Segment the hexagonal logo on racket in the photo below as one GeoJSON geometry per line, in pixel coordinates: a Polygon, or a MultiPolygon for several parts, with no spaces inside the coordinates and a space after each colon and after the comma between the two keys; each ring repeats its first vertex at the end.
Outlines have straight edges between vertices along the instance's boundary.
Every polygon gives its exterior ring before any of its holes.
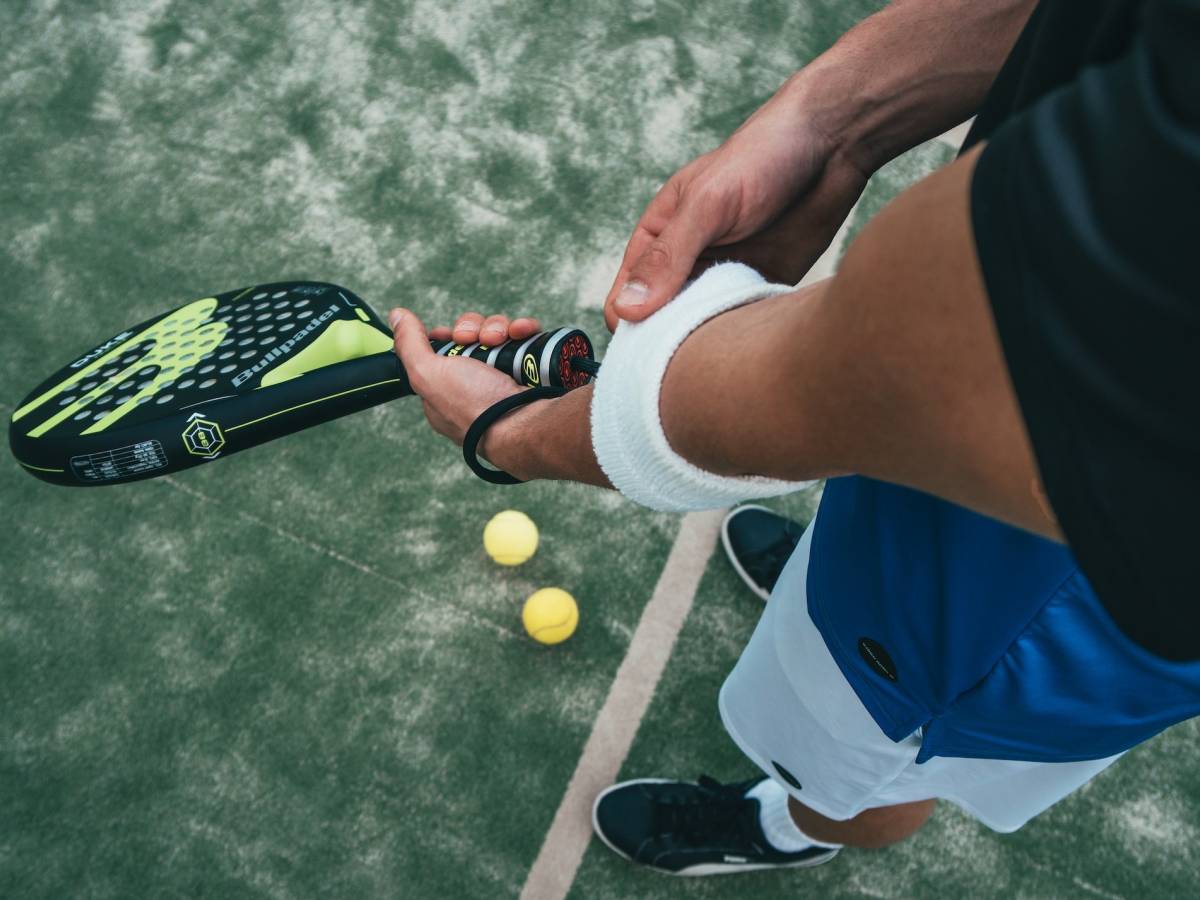
{"type": "Polygon", "coordinates": [[[210,459],[216,457],[225,445],[225,438],[218,423],[202,418],[199,413],[194,413],[190,418],[181,436],[185,447],[190,454],[210,459]]]}

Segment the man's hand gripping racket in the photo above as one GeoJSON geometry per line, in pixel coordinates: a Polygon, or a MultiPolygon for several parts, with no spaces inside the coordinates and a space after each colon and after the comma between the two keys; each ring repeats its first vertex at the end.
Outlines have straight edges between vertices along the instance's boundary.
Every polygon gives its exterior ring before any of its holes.
{"type": "MultiPolygon", "coordinates": [[[[13,412],[8,434],[13,455],[29,473],[52,483],[75,486],[114,484],[170,474],[414,392],[408,377],[393,350],[393,334],[369,306],[345,288],[318,282],[284,282],[243,289],[197,300],[124,331],[78,357],[36,387],[13,412]]],[[[440,340],[429,342],[437,356],[473,358],[509,375],[518,385],[572,388],[586,384],[596,369],[590,340],[580,330],[563,328],[491,347],[440,340]]]]}

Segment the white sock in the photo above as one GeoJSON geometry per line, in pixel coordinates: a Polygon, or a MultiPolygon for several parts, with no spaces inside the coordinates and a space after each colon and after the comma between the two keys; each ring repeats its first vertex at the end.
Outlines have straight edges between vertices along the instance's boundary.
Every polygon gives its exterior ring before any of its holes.
{"type": "Polygon", "coordinates": [[[804,834],[794,822],[788,808],[788,792],[771,778],[767,778],[748,791],[746,797],[759,800],[760,806],[760,824],[767,840],[774,848],[782,852],[798,852],[812,846],[826,847],[832,849],[841,847],[843,845],[814,840],[804,834]]]}

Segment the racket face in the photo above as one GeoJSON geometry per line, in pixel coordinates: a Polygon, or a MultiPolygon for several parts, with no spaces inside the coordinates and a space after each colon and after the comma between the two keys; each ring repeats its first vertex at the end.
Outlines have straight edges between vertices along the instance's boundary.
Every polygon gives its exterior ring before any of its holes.
{"type": "Polygon", "coordinates": [[[73,359],[31,391],[13,413],[9,431],[13,454],[30,473],[54,483],[83,486],[116,483],[167,474],[409,393],[407,382],[391,350],[392,334],[369,306],[347,289],[321,282],[281,282],[255,286],[196,300],[123,331],[73,359]]]}

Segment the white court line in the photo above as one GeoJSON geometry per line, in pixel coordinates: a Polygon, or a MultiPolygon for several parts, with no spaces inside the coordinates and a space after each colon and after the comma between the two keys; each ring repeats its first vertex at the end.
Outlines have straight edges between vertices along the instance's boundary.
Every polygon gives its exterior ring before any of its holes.
{"type": "Polygon", "coordinates": [[[724,510],[690,513],[682,518],[680,529],[652,595],[641,616],[625,657],[619,668],[539,852],[520,893],[521,900],[561,900],[567,895],[591,837],[591,809],[595,796],[615,781],[666,665],[679,632],[691,608],[703,573],[717,541],[724,510]]]}
{"type": "MultiPolygon", "coordinates": [[[[473,611],[458,605],[445,597],[434,598],[422,591],[414,585],[391,577],[368,565],[345,555],[330,547],[322,545],[302,536],[286,530],[271,522],[240,509],[235,514],[252,523],[257,527],[271,532],[280,537],[386,583],[410,595],[414,595],[452,610],[475,625],[494,632],[501,637],[512,639],[520,639],[516,631],[505,628],[480,616],[473,611]]],[[[201,501],[221,507],[225,505],[220,499],[206,494],[180,482],[171,476],[163,476],[158,480],[176,490],[201,501]]]]}
{"type": "MultiPolygon", "coordinates": [[[[287,531],[272,523],[266,521],[243,510],[239,510],[238,515],[249,520],[259,527],[264,528],[287,540],[293,541],[308,549],[331,558],[355,569],[362,573],[399,585],[395,580],[383,575],[369,566],[347,557],[333,549],[319,545],[312,541],[287,531]]],[[[220,505],[221,501],[183,484],[170,476],[163,476],[161,480],[176,490],[202,501],[220,505]]]]}
{"type": "MultiPolygon", "coordinates": [[[[683,518],[676,541],[608,694],[537,857],[521,891],[520,900],[562,900],[568,893],[591,836],[591,806],[595,796],[615,780],[662,674],[679,631],[691,607],[699,581],[716,542],[724,511],[692,513],[683,518]]],[[[804,286],[834,275],[843,244],[858,207],[856,202],[827,248],[797,286],[804,286]]],[[[971,122],[966,122],[937,139],[958,148],[971,122]]]]}
{"type": "MultiPolygon", "coordinates": [[[[591,807],[596,795],[614,781],[624,761],[667,662],[681,626],[691,607],[700,579],[719,535],[723,511],[690,513],[681,522],[680,529],[651,598],[642,615],[626,655],[613,682],[541,848],[521,890],[520,900],[561,900],[567,895],[591,837],[591,807]]],[[[834,275],[845,237],[857,209],[855,204],[824,253],[816,261],[799,285],[806,285],[834,275]]]]}

